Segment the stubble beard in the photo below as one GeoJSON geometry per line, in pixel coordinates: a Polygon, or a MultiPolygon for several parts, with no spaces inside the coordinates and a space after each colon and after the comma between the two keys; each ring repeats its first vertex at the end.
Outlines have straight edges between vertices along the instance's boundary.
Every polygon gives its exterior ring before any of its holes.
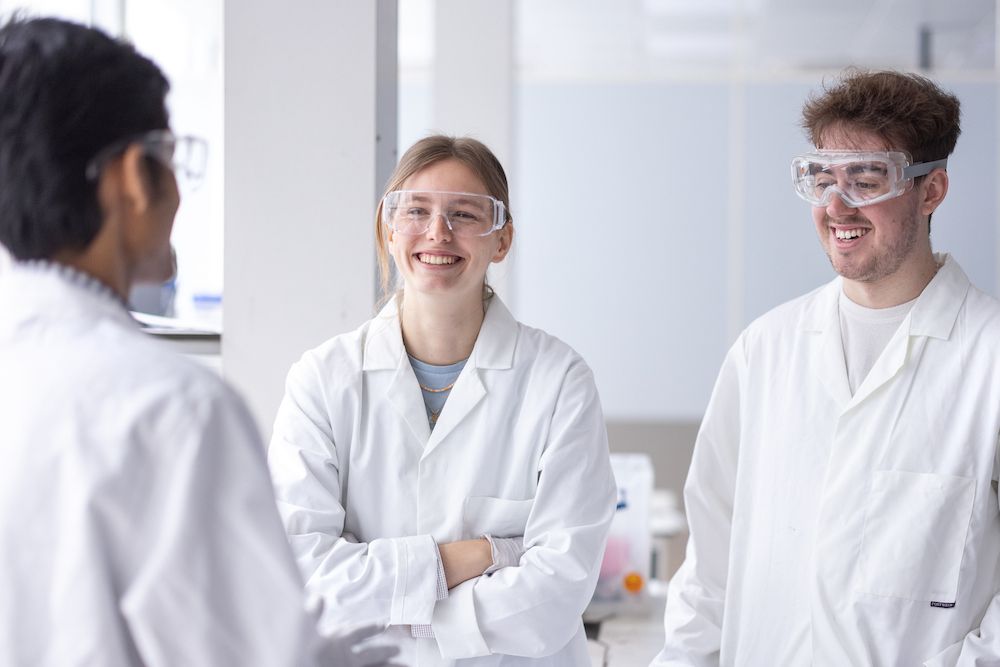
{"type": "MultiPolygon", "coordinates": [[[[890,245],[876,248],[865,257],[856,259],[837,254],[828,237],[823,246],[833,269],[843,278],[864,283],[874,283],[895,273],[913,252],[917,243],[919,230],[915,206],[906,216],[900,227],[903,233],[895,238],[890,245]]],[[[843,224],[852,222],[872,228],[869,234],[879,234],[878,227],[859,214],[846,221],[837,221],[843,224]]],[[[824,222],[828,224],[832,221],[827,217],[824,222]]]]}

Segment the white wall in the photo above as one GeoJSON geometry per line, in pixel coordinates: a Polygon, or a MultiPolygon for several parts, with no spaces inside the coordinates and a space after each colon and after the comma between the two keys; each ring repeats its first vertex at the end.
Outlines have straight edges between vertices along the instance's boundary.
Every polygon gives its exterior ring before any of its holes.
{"type": "Polygon", "coordinates": [[[583,354],[595,371],[605,410],[611,419],[679,418],[697,407],[710,389],[714,373],[705,371],[704,360],[719,358],[726,342],[726,158],[730,141],[726,118],[727,89],[694,83],[668,87],[642,84],[526,84],[519,88],[518,129],[519,158],[514,176],[521,198],[513,205],[518,212],[517,267],[514,277],[517,316],[566,340],[583,354]]]}
{"type": "MultiPolygon", "coordinates": [[[[743,326],[775,305],[810,290],[834,276],[814,234],[808,206],[794,195],[790,183],[789,158],[808,146],[798,125],[801,104],[823,78],[817,75],[806,80],[616,83],[523,83],[518,89],[515,180],[519,197],[513,204],[518,216],[517,263],[514,273],[515,315],[560,337],[578,349],[593,367],[608,418],[617,421],[699,421],[725,351],[743,326]]],[[[963,103],[963,133],[949,167],[952,191],[933,219],[932,239],[936,249],[953,253],[977,285],[997,295],[999,210],[995,182],[998,169],[997,82],[944,79],[941,84],[957,92],[963,103]]]]}
{"type": "Polygon", "coordinates": [[[372,216],[387,166],[395,157],[395,105],[379,108],[386,78],[395,76],[395,21],[379,21],[381,11],[395,13],[395,0],[356,2],[352,0],[311,0],[278,10],[270,0],[245,0],[225,5],[225,326],[222,344],[224,374],[246,395],[265,434],[270,431],[289,367],[305,351],[333,335],[352,329],[371,316],[375,295],[375,273],[372,216]]]}

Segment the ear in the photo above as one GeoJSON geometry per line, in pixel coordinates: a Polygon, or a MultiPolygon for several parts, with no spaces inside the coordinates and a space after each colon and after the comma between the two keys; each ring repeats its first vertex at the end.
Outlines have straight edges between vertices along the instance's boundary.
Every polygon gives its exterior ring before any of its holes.
{"type": "Polygon", "coordinates": [[[949,180],[947,172],[943,169],[938,168],[931,171],[920,185],[920,198],[919,203],[921,215],[931,215],[942,202],[948,192],[949,180]]]}
{"type": "Polygon", "coordinates": [[[512,242],[514,234],[513,224],[509,222],[498,233],[499,244],[496,251],[491,259],[491,263],[497,263],[502,261],[509,252],[512,242]]]}
{"type": "Polygon", "coordinates": [[[125,203],[129,207],[129,212],[139,214],[146,212],[152,205],[152,193],[143,150],[139,144],[132,144],[126,149],[121,158],[119,171],[120,177],[120,191],[125,203]]]}

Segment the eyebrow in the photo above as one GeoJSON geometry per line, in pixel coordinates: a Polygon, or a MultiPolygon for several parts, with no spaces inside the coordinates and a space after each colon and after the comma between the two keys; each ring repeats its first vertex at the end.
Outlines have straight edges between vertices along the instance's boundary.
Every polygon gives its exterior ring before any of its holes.
{"type": "Polygon", "coordinates": [[[849,174],[856,174],[866,172],[875,172],[883,175],[887,173],[887,169],[883,166],[876,166],[876,163],[866,162],[868,163],[852,163],[846,171],[849,174]]]}
{"type": "Polygon", "coordinates": [[[461,197],[448,201],[452,205],[475,205],[485,209],[487,200],[485,194],[480,198],[475,198],[461,197]]]}
{"type": "MultiPolygon", "coordinates": [[[[447,199],[446,202],[449,206],[474,206],[483,210],[488,209],[487,203],[492,203],[487,195],[481,195],[470,197],[459,197],[452,199],[447,199]]],[[[403,205],[411,205],[414,203],[419,203],[424,204],[428,202],[432,199],[431,195],[420,193],[410,193],[407,199],[403,200],[403,205]]],[[[449,195],[441,195],[446,198],[449,195]]]]}

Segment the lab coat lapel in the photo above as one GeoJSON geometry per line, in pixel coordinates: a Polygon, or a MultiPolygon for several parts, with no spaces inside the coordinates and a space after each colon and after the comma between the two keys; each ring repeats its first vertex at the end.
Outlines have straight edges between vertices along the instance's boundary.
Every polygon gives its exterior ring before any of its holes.
{"type": "MultiPolygon", "coordinates": [[[[363,367],[366,374],[374,372],[393,372],[384,394],[397,416],[406,423],[421,448],[425,447],[431,434],[424,401],[403,344],[396,300],[394,297],[380,312],[373,322],[365,343],[363,367]]],[[[374,377],[369,381],[371,386],[375,386],[374,377]]]]}
{"type": "Polygon", "coordinates": [[[947,254],[935,256],[942,266],[925,288],[914,304],[910,312],[893,336],[854,396],[849,407],[857,405],[898,374],[908,360],[916,361],[920,357],[928,338],[949,339],[970,285],[968,278],[953,260],[947,254]]]}
{"type": "Polygon", "coordinates": [[[816,358],[815,370],[821,384],[831,396],[839,412],[852,400],[848,381],[839,319],[838,304],[839,293],[842,288],[839,278],[820,289],[805,316],[804,329],[815,336],[816,358]]]}
{"type": "Polygon", "coordinates": [[[907,358],[911,340],[909,334],[910,317],[908,315],[899,328],[894,334],[859,387],[848,405],[849,409],[861,403],[880,387],[892,379],[902,369],[907,358]]]}
{"type": "Polygon", "coordinates": [[[485,396],[487,392],[485,387],[476,368],[469,368],[468,363],[449,395],[434,429],[430,433],[430,437],[425,451],[425,455],[429,453],[465,419],[468,415],[485,396]]]}
{"type": "MultiPolygon", "coordinates": [[[[855,407],[900,373],[908,360],[912,363],[919,359],[929,338],[949,339],[970,285],[968,277],[949,255],[936,255],[935,259],[941,264],[941,268],[920,294],[909,313],[900,325],[848,404],[847,409],[855,407]]],[[[838,315],[838,333],[840,328],[838,315]]]]}
{"type": "Polygon", "coordinates": [[[421,447],[426,447],[431,435],[426,408],[418,383],[407,356],[403,353],[386,393],[387,398],[397,414],[408,426],[421,447]]]}
{"type": "Polygon", "coordinates": [[[464,421],[486,395],[487,391],[483,378],[483,370],[508,370],[512,368],[518,332],[518,324],[499,297],[493,296],[490,300],[483,324],[469,360],[449,396],[431,436],[425,451],[426,456],[464,421]]]}

